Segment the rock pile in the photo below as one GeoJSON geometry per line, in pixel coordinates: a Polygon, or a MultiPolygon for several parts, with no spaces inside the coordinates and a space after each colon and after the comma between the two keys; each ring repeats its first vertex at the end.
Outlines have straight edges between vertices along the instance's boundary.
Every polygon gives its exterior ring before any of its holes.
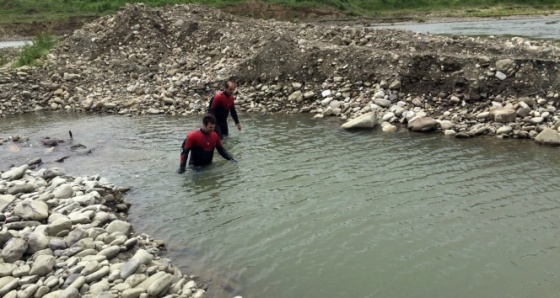
{"type": "Polygon", "coordinates": [[[236,104],[241,111],[263,113],[312,113],[319,117],[334,116],[346,120],[371,112],[382,118],[387,131],[393,131],[396,123],[408,124],[411,120],[426,117],[433,118],[409,127],[416,131],[437,130],[460,137],[488,134],[519,138],[534,137],[546,128],[554,128],[559,116],[557,112],[560,82],[560,44],[553,41],[537,41],[520,38],[486,38],[433,36],[397,30],[293,23],[237,17],[207,7],[195,5],[179,5],[155,10],[142,5],[130,5],[114,15],[101,18],[81,28],[66,38],[49,56],[44,67],[0,71],[0,114],[23,113],[41,109],[129,114],[161,114],[182,115],[204,112],[207,101],[223,80],[234,79],[240,86],[236,104]],[[494,109],[515,110],[514,116],[494,118],[494,109]]]}
{"type": "Polygon", "coordinates": [[[61,168],[29,170],[27,165],[21,165],[0,174],[0,219],[2,226],[0,233],[0,296],[5,298],[38,297],[52,298],[89,297],[191,297],[196,298],[205,297],[205,290],[191,277],[186,276],[161,255],[164,243],[144,235],[137,235],[125,217],[130,204],[123,200],[123,194],[129,189],[115,186],[100,176],[84,177],[68,177],[61,168]]]}

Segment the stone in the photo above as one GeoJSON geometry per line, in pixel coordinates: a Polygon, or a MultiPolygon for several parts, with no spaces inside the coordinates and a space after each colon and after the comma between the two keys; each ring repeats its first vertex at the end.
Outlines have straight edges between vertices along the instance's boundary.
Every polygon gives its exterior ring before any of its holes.
{"type": "Polygon", "coordinates": [[[490,116],[493,121],[501,123],[508,123],[515,122],[516,116],[516,112],[514,109],[508,108],[499,108],[495,109],[490,112],[490,116]]]}
{"type": "Polygon", "coordinates": [[[20,184],[11,186],[7,191],[8,194],[14,195],[22,193],[31,193],[35,191],[35,186],[32,184],[27,183],[25,184],[20,184]]]}
{"type": "Polygon", "coordinates": [[[65,173],[64,169],[56,167],[50,168],[43,172],[43,178],[46,179],[51,179],[58,176],[64,176],[65,174],[65,173]]]}
{"type": "Polygon", "coordinates": [[[7,195],[0,195],[0,212],[3,212],[6,207],[13,202],[16,198],[14,195],[9,194],[7,195]]]}
{"type": "Polygon", "coordinates": [[[396,126],[393,125],[387,122],[383,122],[381,125],[382,131],[385,133],[389,133],[396,132],[397,129],[396,126]]]}
{"type": "Polygon", "coordinates": [[[9,263],[0,263],[0,277],[9,276],[11,276],[13,271],[18,267],[17,265],[9,263]]]}
{"type": "Polygon", "coordinates": [[[26,251],[27,254],[33,254],[48,247],[50,240],[50,238],[41,230],[38,229],[33,232],[27,237],[27,241],[28,247],[26,251]]]}
{"type": "Polygon", "coordinates": [[[47,274],[52,271],[53,268],[56,262],[56,260],[54,256],[44,255],[39,255],[35,260],[31,269],[30,274],[33,275],[38,275],[42,276],[47,274]]]}
{"type": "Polygon", "coordinates": [[[425,132],[434,130],[437,128],[438,122],[434,119],[430,117],[419,117],[412,119],[408,124],[408,129],[412,131],[419,132],[425,132]]]}
{"type": "Polygon", "coordinates": [[[20,279],[11,276],[7,276],[5,277],[0,278],[0,297],[4,297],[8,294],[7,293],[14,289],[18,288],[18,283],[20,279]]]}
{"type": "Polygon", "coordinates": [[[514,129],[510,126],[501,126],[503,127],[498,128],[496,132],[497,135],[503,135],[511,133],[513,130],[514,129]]]}
{"type": "Polygon", "coordinates": [[[0,254],[5,262],[12,263],[16,261],[21,259],[28,247],[27,243],[24,239],[17,237],[19,238],[13,238],[9,240],[5,245],[0,254]]]}
{"type": "Polygon", "coordinates": [[[119,232],[120,232],[125,235],[129,235],[131,231],[131,227],[130,223],[124,221],[118,220],[114,220],[104,229],[106,229],[108,233],[119,232]]]}
{"type": "Polygon", "coordinates": [[[73,194],[74,192],[70,184],[63,184],[56,188],[53,192],[55,198],[61,199],[65,199],[70,198],[73,194]]]}
{"type": "Polygon", "coordinates": [[[348,121],[341,126],[341,128],[345,129],[364,128],[372,128],[378,125],[378,121],[377,116],[373,113],[369,113],[362,115],[348,121]]]}
{"type": "Polygon", "coordinates": [[[163,276],[158,279],[147,288],[147,293],[152,296],[157,296],[161,293],[165,291],[170,287],[173,280],[173,276],[169,274],[164,274],[163,276]]]}
{"type": "Polygon", "coordinates": [[[16,205],[14,209],[14,214],[25,220],[34,220],[39,221],[43,220],[47,218],[49,214],[49,209],[46,203],[39,201],[23,201],[16,205]]]}
{"type": "Polygon", "coordinates": [[[137,298],[146,291],[142,288],[133,288],[131,289],[124,290],[121,294],[121,297],[124,298],[137,298]]]}
{"type": "Polygon", "coordinates": [[[555,146],[560,146],[560,133],[555,130],[551,128],[546,128],[538,134],[535,138],[535,142],[539,143],[539,144],[555,146]]]}
{"type": "Polygon", "coordinates": [[[69,287],[67,288],[61,292],[59,298],[76,298],[80,297],[80,294],[77,288],[69,287]]]}
{"type": "Polygon", "coordinates": [[[15,167],[7,171],[0,175],[1,179],[8,180],[15,180],[19,179],[23,176],[25,172],[28,168],[29,166],[26,164],[23,165],[19,167],[15,167]]]}
{"type": "Polygon", "coordinates": [[[72,227],[72,223],[70,219],[68,217],[64,216],[55,220],[48,225],[46,229],[46,233],[47,232],[49,236],[55,236],[59,234],[61,232],[66,230],[69,231],[72,227]]]}
{"type": "Polygon", "coordinates": [[[299,103],[299,102],[303,101],[303,96],[302,92],[298,90],[298,91],[293,92],[288,98],[289,101],[294,101],[299,103]]]}
{"type": "Polygon", "coordinates": [[[387,99],[381,98],[376,98],[372,100],[374,104],[378,105],[382,107],[387,108],[391,106],[391,101],[387,99]]]}

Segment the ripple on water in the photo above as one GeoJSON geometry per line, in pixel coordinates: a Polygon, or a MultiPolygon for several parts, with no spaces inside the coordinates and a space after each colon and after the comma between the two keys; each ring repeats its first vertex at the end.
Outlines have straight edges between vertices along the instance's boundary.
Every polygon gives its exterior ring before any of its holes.
{"type": "MultiPolygon", "coordinates": [[[[527,142],[487,139],[458,140],[434,134],[412,134],[405,131],[385,135],[378,130],[354,132],[341,131],[336,124],[308,119],[307,115],[265,117],[242,115],[243,132],[233,131],[223,144],[240,163],[231,165],[216,154],[214,165],[199,171],[175,175],[182,140],[188,131],[199,127],[200,118],[158,117],[77,116],[69,114],[45,114],[0,118],[4,136],[19,133],[30,136],[34,144],[45,135],[64,139],[71,128],[76,140],[95,149],[91,156],[73,156],[60,165],[74,175],[99,173],[117,184],[135,186],[126,198],[133,203],[130,219],[138,230],[167,241],[171,257],[187,272],[198,274],[210,268],[209,276],[220,272],[220,279],[238,281],[244,297],[433,297],[434,293],[451,293],[458,297],[489,296],[555,296],[558,291],[560,265],[549,261],[559,252],[557,246],[560,191],[557,180],[560,173],[558,149],[538,146],[527,142]]],[[[23,148],[21,157],[0,149],[3,164],[25,159],[27,154],[44,153],[23,148]]]]}

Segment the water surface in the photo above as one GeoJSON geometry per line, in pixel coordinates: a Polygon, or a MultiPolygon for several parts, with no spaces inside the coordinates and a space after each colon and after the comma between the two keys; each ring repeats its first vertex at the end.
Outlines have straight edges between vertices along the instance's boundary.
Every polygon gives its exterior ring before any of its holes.
{"type": "Polygon", "coordinates": [[[3,41],[5,42],[0,42],[0,48],[17,47],[19,47],[33,43],[30,41],[3,41]]]}
{"type": "Polygon", "coordinates": [[[31,137],[29,144],[18,144],[19,153],[10,141],[0,147],[1,168],[5,169],[8,163],[19,163],[31,157],[41,156],[48,166],[62,166],[71,175],[90,175],[99,173],[117,184],[135,187],[125,198],[132,203],[130,218],[137,230],[167,241],[170,257],[188,274],[212,276],[215,287],[226,283],[245,298],[332,297],[557,297],[560,290],[560,263],[555,261],[560,251],[558,245],[560,218],[560,156],[557,148],[537,146],[534,142],[488,138],[459,140],[436,134],[413,134],[406,131],[385,135],[379,130],[352,132],[340,130],[336,122],[311,120],[310,115],[270,116],[240,115],[244,129],[241,133],[234,131],[224,145],[240,162],[235,166],[215,154],[215,164],[201,171],[176,175],[180,144],[185,133],[199,126],[199,117],[163,117],[90,116],[59,113],[18,116],[0,118],[2,137],[18,133],[31,137]],[[51,152],[38,144],[43,136],[66,138],[71,128],[75,141],[94,149],[90,156],[73,155],[60,165],[51,161],[66,154],[67,143],[51,152]]]}
{"type": "Polygon", "coordinates": [[[560,17],[543,17],[534,19],[504,20],[486,20],[462,22],[438,23],[424,23],[396,25],[385,25],[375,26],[372,28],[383,28],[404,29],[422,33],[449,35],[491,36],[489,35],[502,36],[521,36],[542,39],[560,39],[560,17]]]}

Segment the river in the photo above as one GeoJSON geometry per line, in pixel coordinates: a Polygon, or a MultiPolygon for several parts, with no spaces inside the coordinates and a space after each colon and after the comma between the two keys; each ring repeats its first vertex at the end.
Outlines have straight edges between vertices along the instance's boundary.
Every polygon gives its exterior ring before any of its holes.
{"type": "Polygon", "coordinates": [[[31,44],[31,41],[0,41],[0,49],[2,48],[19,47],[31,44]]]}
{"type": "Polygon", "coordinates": [[[404,29],[416,32],[440,35],[456,35],[479,36],[489,36],[491,35],[528,37],[538,39],[560,39],[560,16],[552,17],[526,18],[515,20],[500,20],[492,19],[488,20],[482,19],[478,21],[455,22],[439,23],[423,23],[373,26],[372,28],[381,28],[404,29]]]}
{"type": "Polygon", "coordinates": [[[311,119],[311,114],[265,116],[241,114],[243,132],[234,131],[224,145],[239,162],[233,165],[216,154],[214,165],[201,171],[176,174],[180,144],[186,132],[199,127],[200,117],[173,117],[161,116],[139,117],[86,115],[60,112],[1,117],[2,137],[19,134],[31,137],[28,143],[6,143],[0,147],[1,168],[5,170],[9,163],[19,164],[33,157],[41,157],[47,166],[61,166],[71,175],[100,174],[118,185],[134,187],[125,197],[132,205],[129,218],[139,233],[145,232],[168,243],[169,257],[187,274],[199,274],[213,278],[214,288],[228,282],[234,293],[210,292],[213,297],[232,297],[235,292],[246,298],[333,297],[556,297],[560,291],[560,263],[553,261],[560,252],[557,240],[560,222],[560,154],[557,148],[539,146],[530,141],[478,138],[465,140],[445,137],[439,134],[415,134],[404,130],[386,135],[378,129],[352,132],[341,130],[338,122],[311,119]],[[91,155],[71,155],[62,163],[52,162],[68,154],[69,140],[51,151],[39,144],[44,136],[67,139],[69,130],[73,131],[74,141],[93,149],[91,155]]]}

